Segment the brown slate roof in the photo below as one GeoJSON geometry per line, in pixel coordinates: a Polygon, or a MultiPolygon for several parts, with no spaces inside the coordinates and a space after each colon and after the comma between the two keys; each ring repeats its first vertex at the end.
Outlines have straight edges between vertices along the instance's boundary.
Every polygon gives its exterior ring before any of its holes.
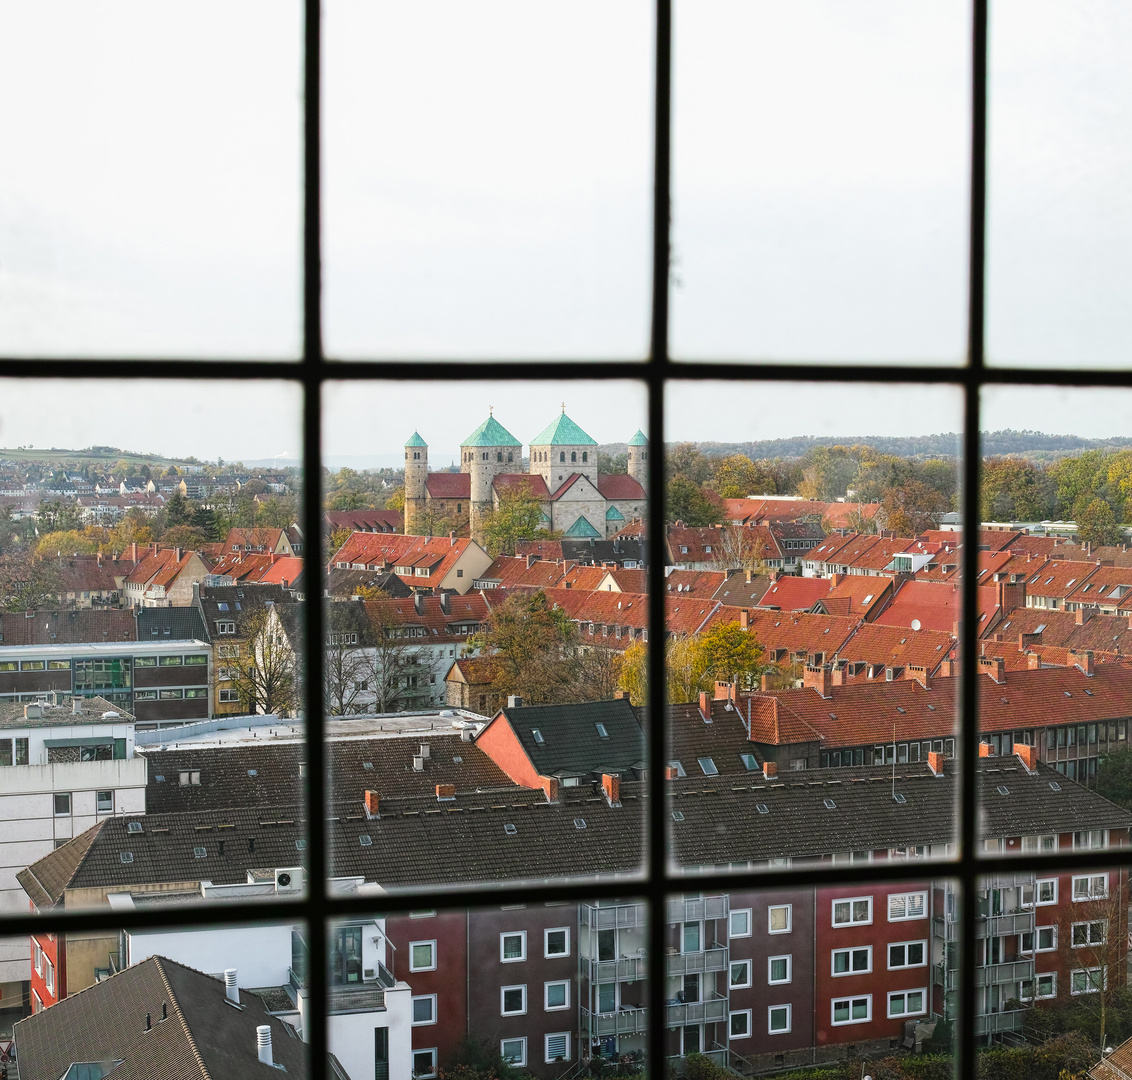
{"type": "Polygon", "coordinates": [[[116,641],[137,641],[135,613],[131,610],[113,609],[90,609],[86,610],[38,611],[28,614],[22,613],[0,613],[0,646],[26,645],[54,645],[116,641]]]}
{"type": "Polygon", "coordinates": [[[106,821],[104,820],[57,848],[46,857],[20,871],[16,878],[38,910],[43,910],[55,906],[62,898],[106,821]]]}
{"type": "Polygon", "coordinates": [[[51,1008],[20,1021],[15,1028],[20,1074],[23,1080],[58,1080],[75,1061],[123,1061],[112,1073],[115,1080],[241,1080],[270,1071],[258,1061],[256,1027],[267,1024],[272,1030],[272,1050],[275,1063],[285,1068],[284,1076],[303,1078],[309,1076],[305,1043],[289,1034],[286,1023],[270,1015],[263,1000],[249,991],[240,990],[241,1010],[227,1003],[223,981],[156,955],[64,999],[51,1008]],[[146,1030],[146,1014],[150,1016],[150,1030],[146,1030]],[[161,1013],[167,1005],[167,1019],[161,1013]]]}

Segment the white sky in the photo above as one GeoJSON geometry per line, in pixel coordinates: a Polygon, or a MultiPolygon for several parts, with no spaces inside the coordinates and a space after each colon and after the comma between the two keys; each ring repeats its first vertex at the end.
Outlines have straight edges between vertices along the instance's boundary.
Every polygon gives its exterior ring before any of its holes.
{"type": "MultiPolygon", "coordinates": [[[[577,0],[565,6],[514,0],[326,0],[324,67],[325,328],[328,351],[341,356],[634,357],[645,350],[648,305],[653,31],[650,0],[577,0]]],[[[300,0],[204,0],[191,9],[139,0],[50,0],[0,5],[0,250],[0,354],[293,356],[299,345],[301,134],[300,0]]],[[[962,351],[965,297],[969,10],[958,0],[677,0],[674,13],[673,348],[681,357],[877,360],[899,364],[956,360],[962,351]]],[[[1120,0],[995,0],[991,29],[988,351],[993,359],[1125,366],[1132,344],[1132,64],[1132,8],[1120,0]]]]}

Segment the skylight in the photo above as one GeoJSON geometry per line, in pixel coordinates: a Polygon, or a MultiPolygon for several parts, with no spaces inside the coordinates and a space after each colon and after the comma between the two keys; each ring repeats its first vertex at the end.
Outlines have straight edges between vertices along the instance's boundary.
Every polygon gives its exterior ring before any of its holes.
{"type": "Polygon", "coordinates": [[[120,862],[123,864],[131,864],[134,859],[133,853],[129,851],[120,852],[120,862]]]}
{"type": "Polygon", "coordinates": [[[139,834],[143,832],[143,827],[141,822],[135,821],[131,821],[127,823],[127,832],[133,834],[139,834]]]}
{"type": "Polygon", "coordinates": [[[1049,786],[1052,791],[1059,792],[1062,790],[1061,786],[1058,782],[1054,781],[1050,781],[1049,786]]]}
{"type": "Polygon", "coordinates": [[[250,777],[254,777],[258,775],[258,771],[255,769],[248,769],[246,774],[250,777]]]}
{"type": "Polygon", "coordinates": [[[712,758],[708,757],[702,757],[697,759],[699,764],[705,775],[718,775],[718,770],[712,758]]]}
{"type": "Polygon", "coordinates": [[[361,834],[359,837],[360,846],[367,847],[372,845],[372,839],[370,835],[366,834],[361,834]]]}
{"type": "Polygon", "coordinates": [[[544,745],[545,741],[540,729],[532,729],[531,733],[532,737],[536,744],[540,745],[544,745]]]}
{"type": "Polygon", "coordinates": [[[823,800],[823,804],[826,809],[836,809],[836,802],[832,799],[828,798],[823,800]]]}
{"type": "Polygon", "coordinates": [[[896,803],[901,804],[906,804],[906,797],[901,793],[894,793],[893,798],[896,803]]]}
{"type": "Polygon", "coordinates": [[[749,753],[740,753],[741,762],[747,770],[752,771],[758,770],[758,764],[754,755],[749,753]]]}
{"type": "Polygon", "coordinates": [[[676,822],[681,822],[685,820],[684,814],[680,811],[674,810],[671,815],[673,820],[676,822]]]}
{"type": "Polygon", "coordinates": [[[193,848],[193,853],[195,858],[202,858],[206,857],[207,852],[205,847],[201,846],[197,846],[193,848]]]}
{"type": "Polygon", "coordinates": [[[769,814],[769,809],[766,804],[758,803],[756,806],[757,812],[760,814],[769,814]]]}
{"type": "Polygon", "coordinates": [[[586,827],[586,823],[584,819],[580,818],[574,818],[574,825],[577,830],[584,830],[586,827]]]}
{"type": "Polygon", "coordinates": [[[1004,785],[999,785],[996,789],[997,793],[1001,795],[1005,796],[1010,794],[1008,787],[1004,785]]]}
{"type": "Polygon", "coordinates": [[[505,834],[510,835],[517,835],[517,828],[515,824],[511,823],[505,823],[504,828],[505,834]]]}
{"type": "Polygon", "coordinates": [[[373,766],[372,762],[363,762],[363,769],[368,771],[373,770],[374,766],[373,766]]]}
{"type": "Polygon", "coordinates": [[[597,722],[595,726],[598,736],[603,739],[608,739],[609,737],[608,731],[603,723],[597,722]]]}

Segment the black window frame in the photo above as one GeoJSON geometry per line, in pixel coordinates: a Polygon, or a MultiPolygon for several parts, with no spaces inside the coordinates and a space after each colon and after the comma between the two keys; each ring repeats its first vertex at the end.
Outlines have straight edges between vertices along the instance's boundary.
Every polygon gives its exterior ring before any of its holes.
{"type": "MultiPolygon", "coordinates": [[[[328,359],[322,345],[321,196],[321,13],[319,0],[304,0],[303,209],[303,341],[298,363],[151,358],[152,362],[0,355],[0,376],[26,378],[202,379],[226,383],[278,379],[299,384],[304,394],[303,417],[304,521],[315,536],[322,516],[319,459],[323,381],[364,379],[451,382],[470,380],[637,380],[648,386],[648,436],[654,447],[665,445],[665,386],[687,380],[879,384],[893,382],[889,365],[674,362],[668,349],[672,0],[655,0],[654,175],[651,272],[652,300],[647,358],[564,364],[475,361],[402,362],[395,359],[340,363],[328,359]]],[[[966,364],[909,367],[899,377],[903,383],[957,387],[965,393],[962,477],[962,519],[969,525],[978,522],[980,389],[985,386],[1132,386],[1132,372],[1067,368],[987,368],[984,353],[987,66],[988,0],[972,0],[968,313],[966,364]]],[[[976,649],[962,649],[960,705],[965,722],[959,735],[959,804],[956,859],[936,866],[938,876],[956,879],[960,888],[958,1075],[975,1075],[973,1022],[978,878],[993,867],[980,859],[977,842],[977,804],[973,763],[978,756],[976,649]]],[[[306,922],[309,927],[309,1043],[316,1074],[327,1053],[327,933],[332,921],[372,913],[373,901],[328,896],[314,890],[306,898],[268,903],[194,909],[193,924],[214,925],[256,920],[306,922]]],[[[665,897],[688,886],[668,863],[666,799],[649,798],[646,870],[638,886],[621,881],[523,889],[527,902],[611,899],[633,891],[645,899],[650,913],[649,950],[653,956],[665,956],[665,897]]],[[[889,865],[871,863],[866,874],[849,864],[789,868],[770,874],[697,874],[696,887],[716,891],[906,880],[908,865],[895,860],[889,865]]],[[[306,608],[307,765],[305,776],[307,806],[325,806],[327,790],[321,707],[324,619],[320,604],[306,608]]],[[[7,935],[166,926],[162,913],[90,911],[0,917],[0,933],[7,935]]],[[[1066,872],[1075,868],[1120,869],[1116,856],[1082,852],[1022,855],[1011,863],[1020,872],[1066,872]]],[[[663,550],[664,453],[650,458],[648,476],[653,502],[647,537],[654,554],[663,550]]],[[[969,542],[962,549],[964,626],[975,627],[977,549],[969,542]]],[[[425,900],[436,908],[437,892],[431,889],[382,897],[382,911],[407,914],[425,900]]],[[[649,747],[649,779],[659,793],[669,750],[659,737],[649,747]]],[[[310,881],[326,881],[328,866],[326,842],[307,844],[310,881]]],[[[478,882],[473,890],[455,890],[444,899],[452,906],[480,905],[492,888],[478,882]]],[[[664,1061],[666,1024],[654,1021],[649,1028],[649,1052],[655,1062],[664,1061]]],[[[656,1021],[665,1016],[663,977],[649,982],[649,1015],[656,1021]]],[[[651,595],[664,596],[664,560],[652,559],[647,573],[651,595]]],[[[653,641],[664,641],[663,604],[651,604],[649,627],[653,641]]],[[[665,681],[660,663],[649,672],[650,701],[663,701],[665,681]]]]}

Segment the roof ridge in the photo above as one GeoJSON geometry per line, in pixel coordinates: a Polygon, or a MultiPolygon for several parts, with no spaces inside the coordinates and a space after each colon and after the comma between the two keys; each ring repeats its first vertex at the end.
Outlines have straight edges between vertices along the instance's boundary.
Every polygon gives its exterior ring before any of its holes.
{"type": "Polygon", "coordinates": [[[202,1076],[206,1080],[212,1080],[211,1074],[208,1069],[191,1030],[181,1008],[164,969],[163,961],[168,962],[165,957],[155,956],[154,960],[162,981],[168,993],[171,1004],[181,1024],[183,1030],[194,1055],[200,1067],[202,1076]]]}

